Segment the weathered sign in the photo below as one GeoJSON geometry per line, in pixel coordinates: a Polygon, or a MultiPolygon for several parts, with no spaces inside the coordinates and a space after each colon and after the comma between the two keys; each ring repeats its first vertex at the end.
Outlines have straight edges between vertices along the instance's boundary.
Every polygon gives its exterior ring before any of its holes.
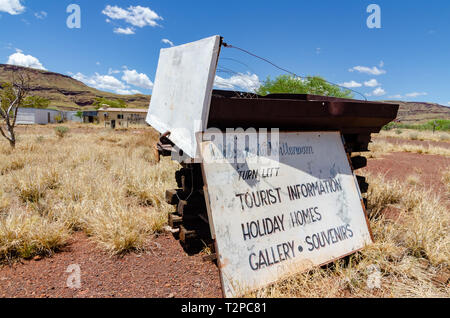
{"type": "Polygon", "coordinates": [[[170,130],[170,140],[192,158],[196,157],[197,144],[195,134],[206,129],[214,80],[220,48],[221,36],[214,36],[202,40],[179,46],[161,50],[152,96],[147,117],[147,122],[162,134],[170,130]]]}
{"type": "Polygon", "coordinates": [[[235,149],[235,138],[212,138],[206,133],[200,146],[203,160],[202,166],[206,184],[210,220],[216,241],[224,295],[228,297],[236,297],[247,291],[265,286],[291,274],[319,265],[324,264],[354,252],[373,242],[361,201],[361,197],[345,151],[339,132],[280,132],[278,140],[261,143],[261,138],[246,133],[248,140],[258,140],[255,147],[247,146],[243,150],[235,149]]]}

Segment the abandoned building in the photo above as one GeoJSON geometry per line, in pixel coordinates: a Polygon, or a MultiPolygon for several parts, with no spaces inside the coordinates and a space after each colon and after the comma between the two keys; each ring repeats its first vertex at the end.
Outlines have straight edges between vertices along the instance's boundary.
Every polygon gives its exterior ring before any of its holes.
{"type": "Polygon", "coordinates": [[[147,115],[148,109],[118,108],[102,108],[98,110],[98,119],[100,123],[104,123],[106,127],[108,124],[112,128],[121,127],[127,127],[130,125],[148,125],[145,121],[147,115]]]}
{"type": "Polygon", "coordinates": [[[64,116],[62,111],[53,110],[49,109],[27,108],[19,108],[18,110],[16,123],[19,125],[32,125],[36,124],[40,125],[44,125],[58,122],[58,118],[63,120],[64,116]]]}

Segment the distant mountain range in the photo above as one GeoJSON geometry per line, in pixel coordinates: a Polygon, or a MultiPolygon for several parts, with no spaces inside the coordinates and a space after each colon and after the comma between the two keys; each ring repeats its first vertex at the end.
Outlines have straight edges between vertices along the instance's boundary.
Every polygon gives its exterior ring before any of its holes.
{"type": "MultiPolygon", "coordinates": [[[[142,94],[130,95],[120,95],[102,91],[96,89],[88,86],[72,77],[52,72],[10,65],[0,64],[0,82],[10,81],[13,72],[22,71],[30,77],[31,90],[31,94],[47,98],[51,101],[50,107],[66,110],[91,109],[96,97],[101,97],[109,99],[123,99],[130,108],[148,108],[151,96],[142,94]]],[[[393,101],[385,101],[392,103],[400,104],[400,108],[398,118],[401,122],[412,123],[423,122],[434,119],[450,119],[450,107],[432,103],[393,101]]]]}
{"type": "Polygon", "coordinates": [[[435,119],[446,119],[450,120],[450,108],[436,103],[416,102],[390,101],[385,101],[391,103],[399,104],[400,106],[397,119],[402,122],[407,123],[421,123],[429,121],[435,119]]]}
{"type": "Polygon", "coordinates": [[[123,99],[129,107],[136,108],[148,108],[150,100],[150,96],[141,94],[131,95],[120,95],[102,91],[96,89],[88,86],[72,77],[52,72],[10,65],[0,64],[0,82],[6,82],[11,81],[12,73],[20,71],[29,76],[31,89],[30,94],[46,98],[51,101],[50,108],[57,108],[63,110],[75,110],[92,108],[92,105],[97,97],[101,97],[109,99],[123,99]]]}

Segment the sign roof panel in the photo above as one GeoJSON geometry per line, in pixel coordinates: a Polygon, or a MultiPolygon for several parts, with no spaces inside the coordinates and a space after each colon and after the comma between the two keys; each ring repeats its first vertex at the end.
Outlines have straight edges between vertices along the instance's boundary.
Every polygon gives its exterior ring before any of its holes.
{"type": "Polygon", "coordinates": [[[206,129],[214,80],[220,48],[221,39],[219,35],[179,46],[161,50],[151,101],[147,118],[147,122],[161,133],[171,132],[169,139],[193,159],[196,155],[197,145],[195,134],[206,129]]]}

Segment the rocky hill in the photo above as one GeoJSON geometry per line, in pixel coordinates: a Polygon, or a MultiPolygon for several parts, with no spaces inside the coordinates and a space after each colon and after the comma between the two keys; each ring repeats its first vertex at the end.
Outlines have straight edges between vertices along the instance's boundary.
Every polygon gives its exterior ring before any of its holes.
{"type": "Polygon", "coordinates": [[[101,97],[109,99],[123,99],[129,107],[136,108],[148,108],[150,100],[150,96],[141,94],[131,95],[119,95],[107,92],[104,92],[88,86],[81,82],[76,80],[69,76],[51,72],[11,65],[0,64],[0,82],[4,82],[11,81],[12,73],[20,71],[26,74],[30,79],[31,90],[30,94],[46,98],[51,101],[50,107],[65,110],[91,109],[96,97],[101,97]]]}
{"type": "Polygon", "coordinates": [[[446,119],[450,120],[450,107],[445,106],[433,103],[417,102],[389,101],[385,101],[401,105],[400,106],[398,116],[398,120],[405,123],[423,123],[435,119],[446,119]]]}

